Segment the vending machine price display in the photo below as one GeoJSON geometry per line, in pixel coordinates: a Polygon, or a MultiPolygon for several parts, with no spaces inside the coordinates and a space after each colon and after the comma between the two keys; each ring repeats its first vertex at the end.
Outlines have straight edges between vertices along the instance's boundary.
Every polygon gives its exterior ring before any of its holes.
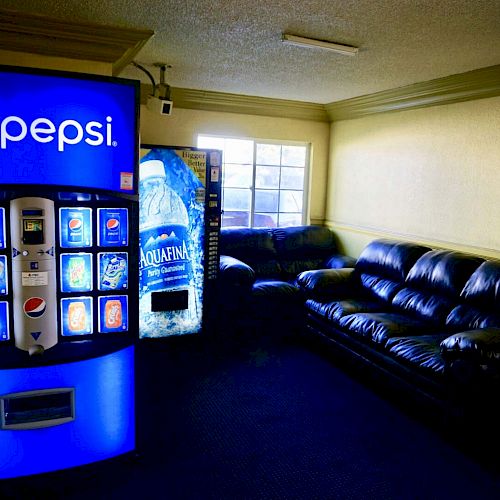
{"type": "Polygon", "coordinates": [[[23,219],[23,234],[22,239],[24,244],[29,245],[40,245],[44,243],[44,228],[42,219],[23,219]]]}

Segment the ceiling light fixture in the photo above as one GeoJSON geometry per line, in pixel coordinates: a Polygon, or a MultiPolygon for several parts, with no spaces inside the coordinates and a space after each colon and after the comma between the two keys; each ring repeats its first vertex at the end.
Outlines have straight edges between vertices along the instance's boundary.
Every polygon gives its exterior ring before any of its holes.
{"type": "Polygon", "coordinates": [[[351,46],[337,43],[314,39],[284,33],[282,36],[282,42],[286,44],[307,47],[319,48],[333,51],[341,54],[353,56],[359,51],[358,47],[351,46]]]}

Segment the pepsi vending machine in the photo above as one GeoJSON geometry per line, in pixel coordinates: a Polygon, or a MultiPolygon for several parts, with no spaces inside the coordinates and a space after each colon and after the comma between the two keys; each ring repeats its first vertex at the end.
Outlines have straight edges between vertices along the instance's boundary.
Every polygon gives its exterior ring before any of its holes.
{"type": "Polygon", "coordinates": [[[15,477],[77,466],[133,451],[135,447],[134,380],[134,344],[138,336],[138,136],[139,82],[129,80],[50,71],[39,71],[0,66],[0,478],[15,477]]]}
{"type": "Polygon", "coordinates": [[[149,145],[141,145],[139,173],[139,332],[140,338],[159,338],[210,331],[212,322],[215,297],[215,281],[217,277],[219,264],[219,236],[221,220],[221,178],[222,152],[217,150],[205,150],[192,147],[172,147],[149,145]]]}

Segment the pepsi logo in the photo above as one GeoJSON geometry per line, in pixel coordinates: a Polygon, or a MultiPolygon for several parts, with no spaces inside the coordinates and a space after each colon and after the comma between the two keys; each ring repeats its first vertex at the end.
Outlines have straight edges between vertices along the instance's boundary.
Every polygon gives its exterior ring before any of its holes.
{"type": "Polygon", "coordinates": [[[118,219],[114,218],[111,218],[107,220],[106,225],[107,229],[110,230],[114,230],[118,229],[120,223],[118,219]]]}
{"type": "Polygon", "coordinates": [[[23,306],[23,310],[27,317],[35,319],[40,317],[46,312],[46,302],[43,298],[37,297],[31,297],[24,302],[23,306]]]}
{"type": "Polygon", "coordinates": [[[77,218],[73,218],[69,220],[68,225],[70,231],[79,231],[82,226],[82,220],[77,218]]]}

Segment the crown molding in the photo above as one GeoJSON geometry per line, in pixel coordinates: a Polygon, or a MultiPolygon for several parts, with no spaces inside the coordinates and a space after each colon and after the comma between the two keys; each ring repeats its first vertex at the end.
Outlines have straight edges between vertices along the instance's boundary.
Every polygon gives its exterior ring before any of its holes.
{"type": "Polygon", "coordinates": [[[319,104],[297,101],[250,96],[236,94],[178,88],[172,88],[172,98],[176,106],[191,109],[198,109],[210,111],[219,111],[244,114],[248,114],[319,121],[329,121],[328,116],[322,104],[319,104]]]}
{"type": "MultiPolygon", "coordinates": [[[[181,108],[289,118],[327,122],[356,118],[368,115],[393,111],[407,110],[454,103],[500,95],[500,64],[460,74],[410,85],[355,98],[332,103],[326,105],[306,102],[267,98],[235,94],[179,88],[172,88],[171,96],[175,106],[181,108]]],[[[149,91],[143,91],[143,96],[148,95],[149,91]]]]}
{"type": "Polygon", "coordinates": [[[173,87],[170,92],[175,107],[181,108],[244,114],[268,116],[326,122],[330,121],[323,105],[306,102],[250,96],[236,94],[179,88],[173,87]]]}
{"type": "Polygon", "coordinates": [[[5,50],[84,60],[104,62],[112,64],[112,75],[118,75],[125,66],[129,64],[153,34],[153,31],[113,27],[84,22],[79,22],[57,19],[41,15],[22,13],[10,10],[0,9],[0,49],[5,50]]]}
{"type": "Polygon", "coordinates": [[[385,112],[407,110],[454,103],[483,98],[492,97],[500,95],[500,65],[496,65],[446,77],[432,80],[337,102],[330,103],[324,106],[331,122],[335,121],[356,118],[367,115],[385,112]]]}

